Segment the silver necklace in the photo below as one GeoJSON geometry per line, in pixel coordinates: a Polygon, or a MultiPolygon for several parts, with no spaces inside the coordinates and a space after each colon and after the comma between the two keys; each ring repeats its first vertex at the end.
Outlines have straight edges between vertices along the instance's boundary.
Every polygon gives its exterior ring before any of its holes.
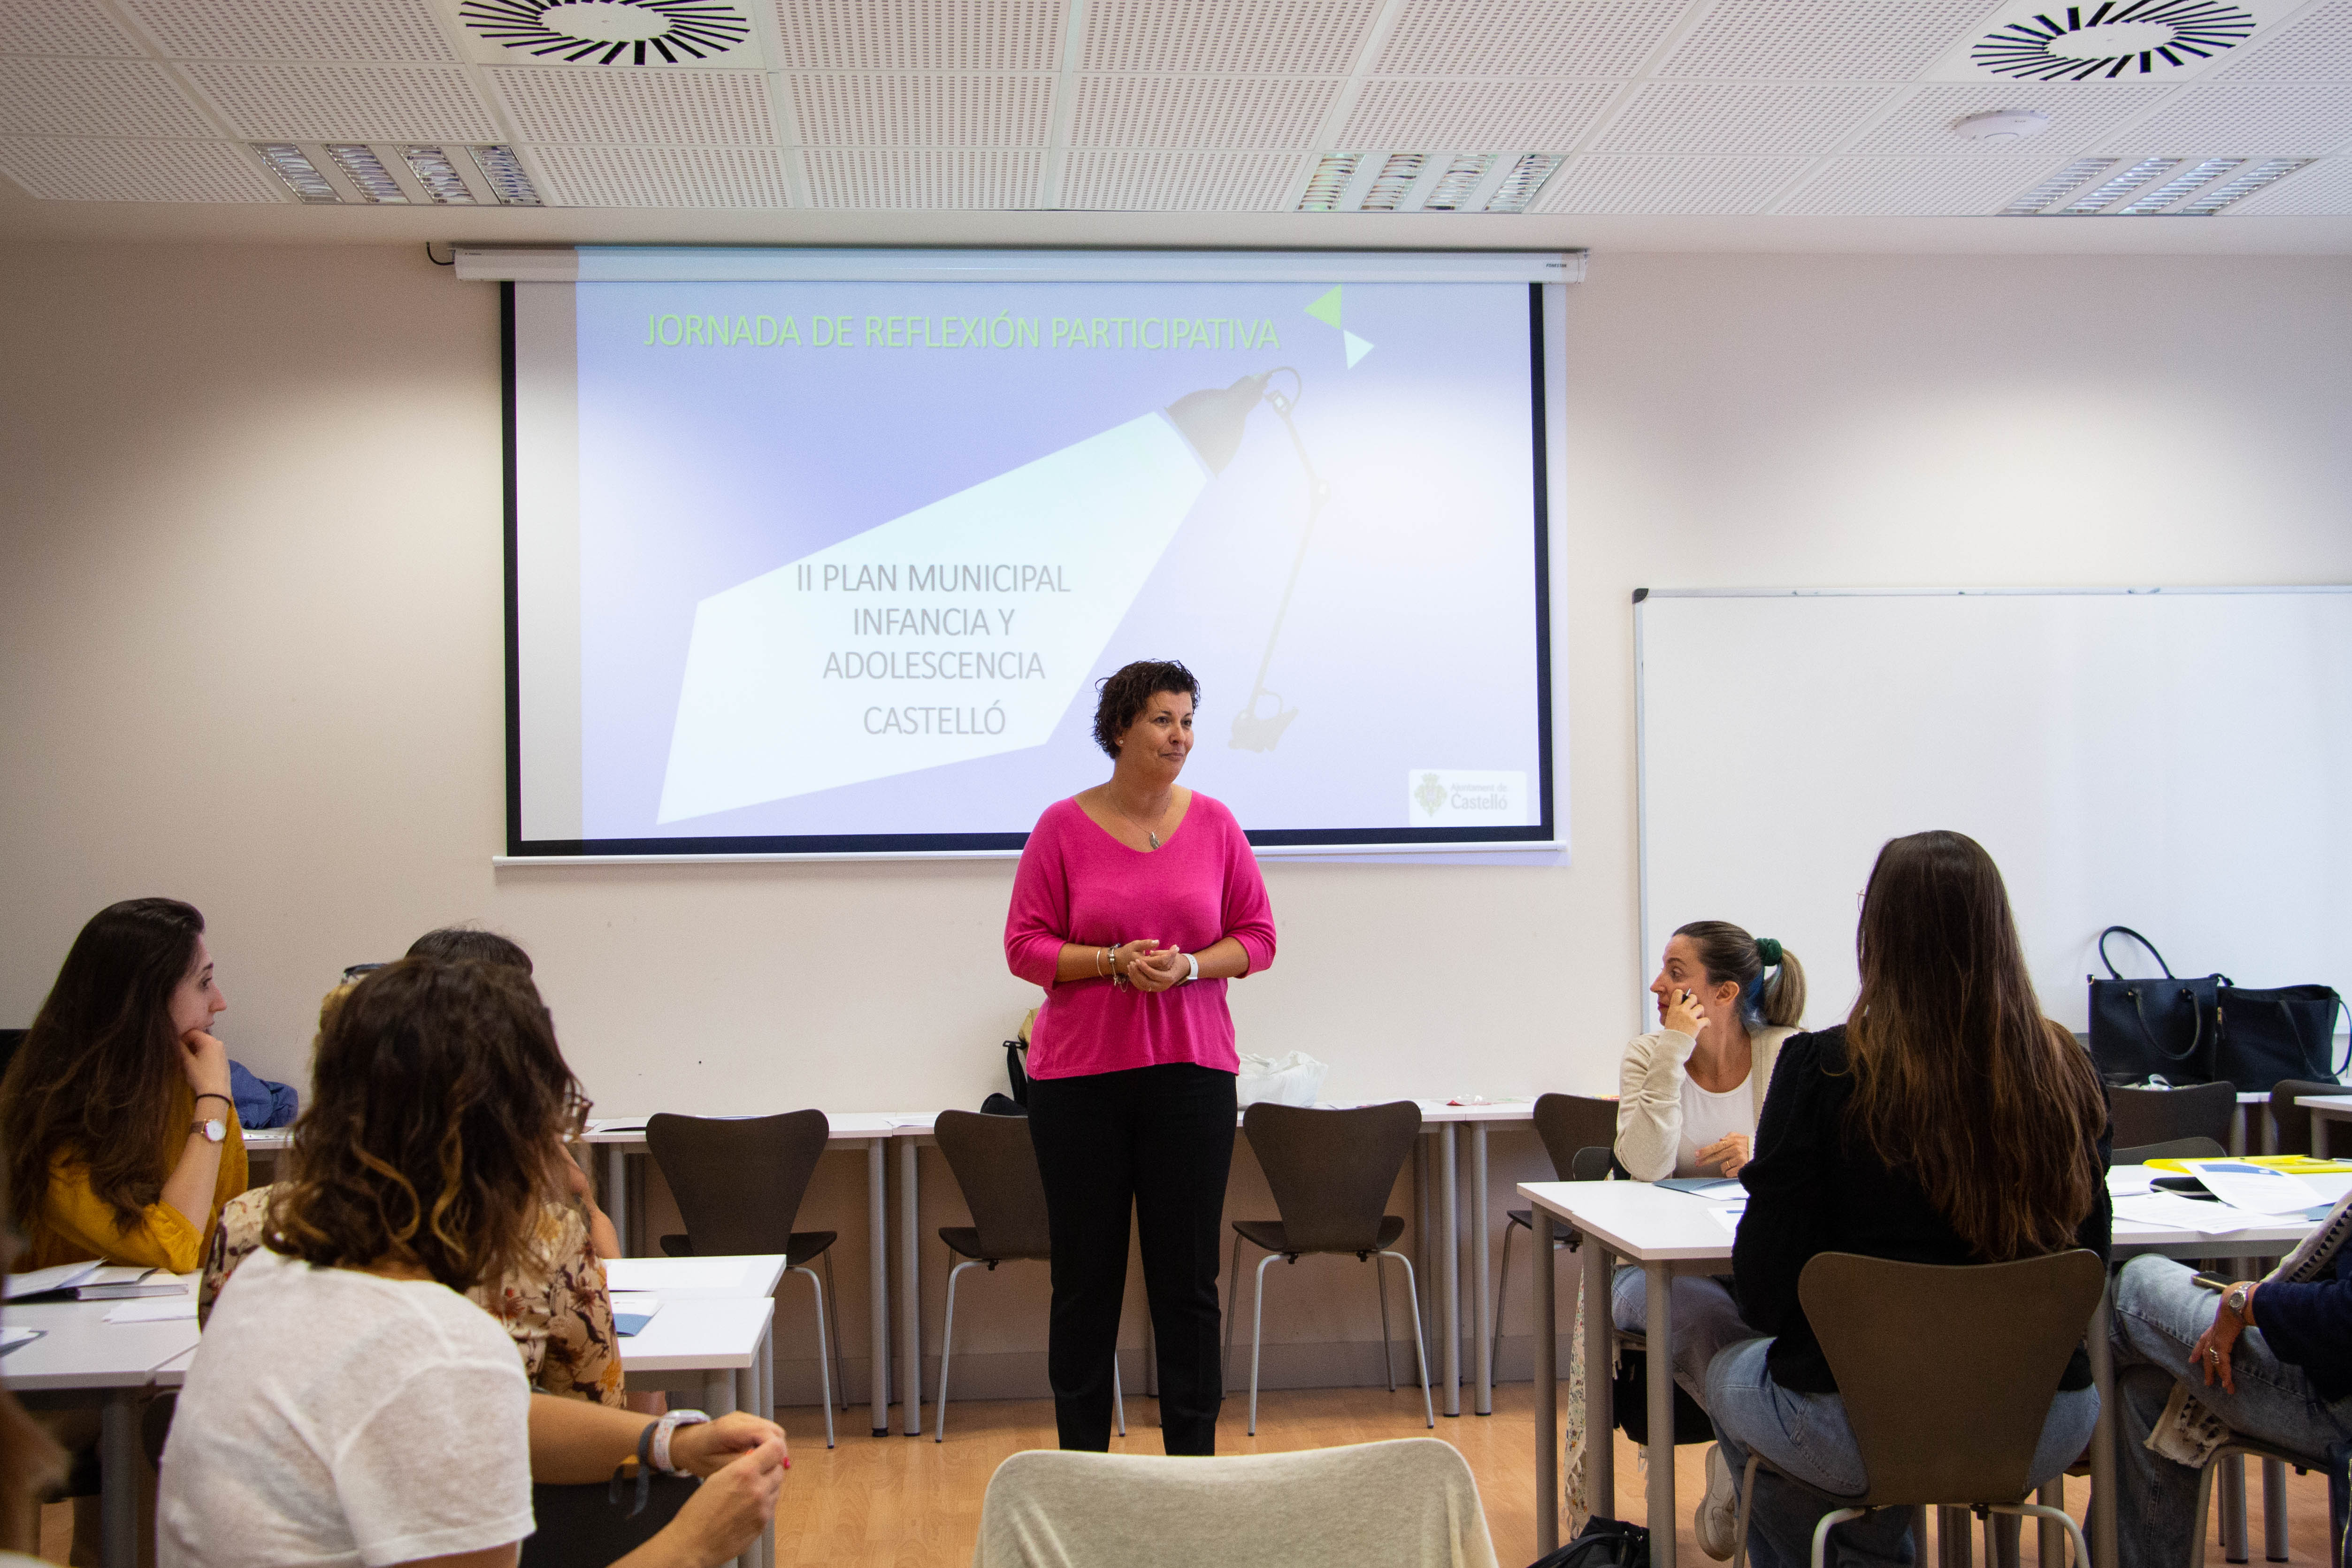
{"type": "MultiPolygon", "coordinates": [[[[1145,831],[1151,850],[1156,851],[1160,847],[1160,841],[1155,831],[1135,818],[1123,808],[1118,805],[1115,797],[1107,789],[1106,794],[1112,801],[1115,810],[1133,825],[1145,831]]],[[[1165,807],[1160,816],[1165,816],[1165,807]]]]}

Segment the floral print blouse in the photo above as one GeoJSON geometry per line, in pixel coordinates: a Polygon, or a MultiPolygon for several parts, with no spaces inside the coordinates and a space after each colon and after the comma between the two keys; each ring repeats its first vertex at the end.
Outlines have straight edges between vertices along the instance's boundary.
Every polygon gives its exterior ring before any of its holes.
{"type": "MultiPolygon", "coordinates": [[[[537,1239],[545,1268],[535,1275],[518,1270],[469,1292],[469,1298],[499,1320],[516,1344],[534,1391],[625,1408],[624,1379],[603,1261],[595,1255],[585,1223],[575,1209],[550,1206],[542,1214],[537,1239]]],[[[247,1192],[226,1203],[212,1238],[198,1291],[199,1320],[206,1320],[223,1285],[243,1259],[261,1247],[271,1190],[266,1186],[247,1192]]]]}

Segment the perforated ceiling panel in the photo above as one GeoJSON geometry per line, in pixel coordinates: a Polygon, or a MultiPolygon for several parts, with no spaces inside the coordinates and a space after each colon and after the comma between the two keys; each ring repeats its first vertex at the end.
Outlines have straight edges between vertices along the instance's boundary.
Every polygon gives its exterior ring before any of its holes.
{"type": "Polygon", "coordinates": [[[1736,79],[1903,79],[1915,76],[1945,54],[1994,8],[1987,0],[1817,0],[1811,4],[1791,4],[1787,0],[1722,0],[1657,69],[1661,77],[1736,79]]]}
{"type": "Polygon", "coordinates": [[[1758,85],[1673,82],[1643,85],[1622,118],[1608,128],[1593,149],[1600,152],[1786,154],[1829,152],[1900,91],[1878,85],[1758,85]]]}
{"type": "Polygon", "coordinates": [[[1888,119],[1845,150],[1855,153],[2022,157],[2041,159],[2083,150],[2116,127],[2140,117],[2172,89],[2162,85],[1989,84],[1920,88],[1888,119]],[[2000,110],[2035,110],[2050,116],[2049,129],[2030,140],[1969,141],[1953,131],[1954,122],[1970,115],[2000,110]]]}
{"type": "Polygon", "coordinates": [[[934,152],[868,152],[824,150],[804,153],[814,201],[819,206],[856,209],[1011,210],[1034,207],[1044,153],[1007,151],[934,152]]]}
{"type": "Polygon", "coordinates": [[[1062,0],[776,0],[773,8],[783,46],[779,64],[789,68],[968,71],[1056,69],[1065,8],[1062,0]]]}
{"type": "Polygon", "coordinates": [[[2128,144],[2127,150],[2159,154],[2207,155],[2249,153],[2307,154],[2329,151],[2352,138],[2352,85],[2326,86],[2192,86],[2149,121],[2126,131],[2108,150],[2128,144]]]}
{"type": "Polygon", "coordinates": [[[44,136],[162,137],[217,137],[218,131],[187,101],[161,66],[144,62],[34,57],[0,60],[0,134],[44,136]]]}
{"type": "Polygon", "coordinates": [[[2238,57],[2215,74],[2221,81],[2352,81],[2352,0],[2335,0],[2273,37],[2240,49],[2238,57]]]}
{"type": "Polygon", "coordinates": [[[1552,177],[1532,210],[1549,213],[1672,214],[1721,214],[1758,213],[1810,165],[1807,158],[1683,158],[1586,156],[1575,159],[1552,177]]]}
{"type": "Polygon", "coordinates": [[[134,202],[265,203],[277,201],[278,190],[243,148],[222,141],[89,141],[0,139],[0,169],[37,197],[63,200],[134,202]]]}
{"type": "Polygon", "coordinates": [[[1347,148],[1399,148],[1561,150],[1573,145],[1622,89],[1615,84],[1529,80],[1445,81],[1376,79],[1365,85],[1337,143],[1347,148]]]}
{"type": "Polygon", "coordinates": [[[1233,78],[1087,76],[1081,79],[1071,141],[1080,147],[1307,149],[1339,89],[1338,80],[1233,78]]]}
{"type": "Polygon", "coordinates": [[[2048,160],[2032,162],[1932,158],[1843,158],[1831,161],[1824,170],[1776,208],[1782,214],[1818,215],[1916,215],[1997,214],[2014,197],[2055,169],[2048,160]]]}
{"type": "Polygon", "coordinates": [[[537,152],[537,161],[552,189],[551,200],[562,205],[611,207],[781,208],[790,205],[783,153],[772,148],[688,148],[549,147],[537,152]]]}
{"type": "Polygon", "coordinates": [[[1082,65],[1089,71],[1137,71],[1309,76],[1346,73],[1378,8],[1378,0],[1093,0],[1087,10],[1082,65]]]}
{"type": "Polygon", "coordinates": [[[121,0],[123,9],[155,36],[168,55],[178,58],[451,61],[457,58],[425,0],[121,0]]]}
{"type": "Polygon", "coordinates": [[[94,0],[47,0],[43,4],[0,4],[0,55],[72,55],[90,57],[139,57],[143,52],[138,43],[94,0]]]}
{"type": "Polygon", "coordinates": [[[1047,140],[1054,78],[1041,73],[992,76],[850,73],[796,73],[788,78],[803,144],[837,147],[974,147],[1038,145],[1047,140]]]}
{"type": "Polygon", "coordinates": [[[404,139],[497,141],[505,139],[497,120],[475,92],[462,68],[255,64],[198,62],[183,67],[191,81],[222,111],[236,135],[251,140],[353,140],[404,139]]]}
{"type": "Polygon", "coordinates": [[[1623,77],[1632,75],[1686,9],[1680,0],[1496,0],[1493,4],[1467,5],[1459,0],[1407,0],[1375,68],[1381,74],[1404,76],[1526,76],[1623,77]]]}
{"type": "Polygon", "coordinates": [[[761,71],[615,68],[587,72],[558,68],[496,68],[486,71],[527,141],[558,144],[751,146],[773,144],[777,135],[761,71]]]}
{"type": "Polygon", "coordinates": [[[1066,208],[1100,211],[1271,211],[1280,207],[1303,162],[1300,155],[1286,153],[1197,153],[1129,152],[1072,152],[1065,176],[1062,205],[1066,208]]]}
{"type": "Polygon", "coordinates": [[[2352,215],[2352,157],[2329,158],[2292,175],[2231,209],[2231,213],[2251,215],[2352,215]]]}

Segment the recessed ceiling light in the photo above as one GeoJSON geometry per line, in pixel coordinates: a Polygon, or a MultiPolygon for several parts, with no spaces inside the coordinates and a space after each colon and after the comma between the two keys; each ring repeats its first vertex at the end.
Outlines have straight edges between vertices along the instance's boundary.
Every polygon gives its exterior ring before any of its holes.
{"type": "Polygon", "coordinates": [[[469,150],[476,163],[487,180],[500,204],[539,206],[543,204],[540,193],[510,147],[500,144],[473,145],[469,150]]]}
{"type": "Polygon", "coordinates": [[[2119,160],[2109,158],[2088,158],[2074,161],[2058,172],[2021,195],[2003,210],[2003,215],[2034,215],[2042,213],[2046,207],[2095,175],[2113,167],[2119,160]]]}
{"type": "Polygon", "coordinates": [[[365,199],[370,204],[408,204],[409,197],[370,147],[359,144],[329,144],[325,150],[365,199]]]}
{"type": "Polygon", "coordinates": [[[402,148],[402,156],[417,180],[434,202],[439,204],[478,204],[478,200],[454,162],[441,147],[412,145],[402,148]]]}
{"type": "Polygon", "coordinates": [[[1360,211],[1394,211],[1419,175],[1427,155],[1419,153],[1391,153],[1360,204],[1360,211]]]}
{"type": "Polygon", "coordinates": [[[255,143],[250,146],[302,203],[317,204],[340,204],[343,198],[301,149],[289,143],[255,143]]]}
{"type": "Polygon", "coordinates": [[[2120,209],[2120,215],[2147,215],[2160,212],[2211,180],[2241,165],[2246,160],[2232,157],[2203,160],[2139,196],[2120,209]]]}
{"type": "Polygon", "coordinates": [[[1360,154],[1327,153],[1321,157],[1308,181],[1297,209],[1302,212],[1328,212],[1337,210],[1340,197],[1358,167],[1360,154]]]}
{"type": "Polygon", "coordinates": [[[1522,213],[1538,190],[1564,160],[1559,155],[1529,153],[1519,158],[1486,203],[1485,211],[1502,213],[1522,213]]]}
{"type": "Polygon", "coordinates": [[[2176,209],[2172,215],[2210,215],[2316,161],[2313,158],[2284,158],[2269,160],[2237,175],[2176,209]]]}
{"type": "Polygon", "coordinates": [[[2051,117],[2045,112],[2029,110],[2005,110],[1973,114],[1956,121],[1951,128],[1956,134],[1967,140],[1990,143],[2013,143],[2038,136],[2048,129],[2051,117]]]}
{"type": "Polygon", "coordinates": [[[2100,183],[2058,210],[2064,215],[2089,215],[2098,213],[2122,197],[2158,176],[2177,167],[2184,161],[2175,158],[2151,158],[2141,160],[2100,183]]]}
{"type": "Polygon", "coordinates": [[[1495,156],[1487,154],[1469,154],[1455,156],[1435,183],[1422,204],[1423,211],[1453,211],[1461,208],[1493,164],[1495,156]]]}

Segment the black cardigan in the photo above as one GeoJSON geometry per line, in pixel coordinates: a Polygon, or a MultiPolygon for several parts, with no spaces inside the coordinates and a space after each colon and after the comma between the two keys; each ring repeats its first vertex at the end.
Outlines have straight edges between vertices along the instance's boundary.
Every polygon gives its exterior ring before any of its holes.
{"type": "MultiPolygon", "coordinates": [[[[1847,1072],[1843,1026],[1790,1037],[1781,1047],[1756,1135],[1753,1158],[1739,1174],[1750,1195],[1734,1243],[1735,1290],[1743,1320],[1759,1334],[1774,1336],[1766,1364],[1776,1384],[1797,1393],[1834,1393],[1836,1383],[1800,1303],[1797,1283],[1806,1263],[1818,1252],[1835,1251],[1930,1264],[1962,1265],[1979,1261],[1958,1233],[1937,1213],[1915,1177],[1880,1163],[1863,1140],[1844,1137],[1844,1113],[1854,1082],[1847,1072]]],[[[2113,1209],[2103,1180],[2093,1210],[2076,1232],[2076,1245],[2109,1259],[2113,1209]]],[[[2079,1347],[2069,1362],[2060,1389],[2075,1390],[2092,1385],[2087,1357],[2079,1347]]],[[[2110,1137],[2104,1132],[2099,1141],[2099,1168],[2105,1171],[2110,1137]]]]}

